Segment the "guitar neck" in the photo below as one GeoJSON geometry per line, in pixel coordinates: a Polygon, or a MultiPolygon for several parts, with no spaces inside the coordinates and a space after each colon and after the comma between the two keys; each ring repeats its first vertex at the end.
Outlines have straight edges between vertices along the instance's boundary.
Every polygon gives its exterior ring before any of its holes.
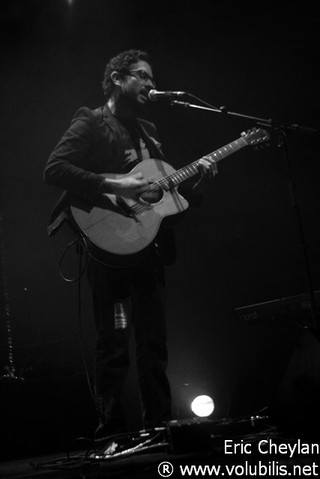
{"type": "Polygon", "coordinates": [[[209,154],[178,170],[170,175],[163,178],[159,183],[162,188],[167,191],[177,186],[186,181],[194,176],[199,173],[200,169],[200,163],[202,159],[217,163],[219,161],[246,146],[247,146],[247,142],[242,138],[240,138],[209,154]]]}

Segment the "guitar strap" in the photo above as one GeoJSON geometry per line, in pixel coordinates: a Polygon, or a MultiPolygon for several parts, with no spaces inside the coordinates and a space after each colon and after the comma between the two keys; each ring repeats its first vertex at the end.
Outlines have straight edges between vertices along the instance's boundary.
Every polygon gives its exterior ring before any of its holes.
{"type": "Polygon", "coordinates": [[[138,129],[141,136],[141,137],[145,143],[150,155],[150,158],[165,160],[164,154],[163,153],[161,149],[161,144],[153,137],[149,135],[141,121],[142,120],[138,120],[137,123],[138,129]]]}

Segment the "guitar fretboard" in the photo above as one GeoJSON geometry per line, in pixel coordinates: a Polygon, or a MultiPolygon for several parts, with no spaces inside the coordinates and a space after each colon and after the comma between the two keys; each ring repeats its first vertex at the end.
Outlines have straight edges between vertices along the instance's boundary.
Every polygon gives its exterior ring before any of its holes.
{"type": "Polygon", "coordinates": [[[159,186],[166,191],[168,191],[194,176],[199,173],[201,159],[205,159],[212,162],[217,162],[230,155],[231,154],[247,145],[247,143],[242,137],[209,154],[178,170],[172,174],[168,176],[161,179],[158,183],[159,186]]]}

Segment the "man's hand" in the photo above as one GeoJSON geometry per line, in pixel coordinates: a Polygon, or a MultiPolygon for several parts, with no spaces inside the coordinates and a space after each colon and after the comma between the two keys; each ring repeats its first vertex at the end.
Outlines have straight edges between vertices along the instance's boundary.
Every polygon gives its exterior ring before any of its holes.
{"type": "Polygon", "coordinates": [[[145,204],[149,204],[141,198],[141,195],[149,190],[149,180],[144,177],[142,173],[137,173],[132,175],[126,176],[122,178],[116,179],[105,179],[106,183],[108,182],[110,186],[112,191],[115,195],[120,197],[132,199],[139,202],[145,204]]]}
{"type": "Polygon", "coordinates": [[[205,176],[211,179],[212,178],[218,173],[217,165],[215,161],[211,160],[207,160],[205,156],[199,160],[199,163],[202,176],[205,176]]]}
{"type": "Polygon", "coordinates": [[[200,172],[200,177],[198,181],[194,184],[193,189],[194,190],[198,188],[200,184],[202,184],[204,179],[205,181],[206,179],[206,183],[217,175],[218,171],[216,162],[211,160],[209,160],[204,157],[199,160],[200,172]]]}

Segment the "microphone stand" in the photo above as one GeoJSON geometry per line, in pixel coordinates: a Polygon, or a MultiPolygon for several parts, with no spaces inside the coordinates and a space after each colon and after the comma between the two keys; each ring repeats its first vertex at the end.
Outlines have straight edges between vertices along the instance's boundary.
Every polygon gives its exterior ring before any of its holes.
{"type": "Polygon", "coordinates": [[[296,188],[292,172],[287,135],[286,132],[295,131],[315,134],[319,134],[319,129],[293,124],[289,125],[281,124],[271,119],[265,119],[240,113],[228,111],[225,106],[215,107],[190,94],[189,95],[206,104],[206,106],[175,100],[171,100],[171,105],[178,105],[189,108],[194,108],[227,115],[253,120],[259,125],[271,128],[275,131],[278,141],[278,147],[281,148],[284,155],[288,173],[288,188],[291,201],[291,205],[294,211],[300,242],[300,247],[302,248],[308,293],[310,305],[312,323],[312,327],[318,335],[320,330],[319,313],[316,307],[316,303],[312,283],[310,267],[301,214],[296,192],[296,188]]]}

